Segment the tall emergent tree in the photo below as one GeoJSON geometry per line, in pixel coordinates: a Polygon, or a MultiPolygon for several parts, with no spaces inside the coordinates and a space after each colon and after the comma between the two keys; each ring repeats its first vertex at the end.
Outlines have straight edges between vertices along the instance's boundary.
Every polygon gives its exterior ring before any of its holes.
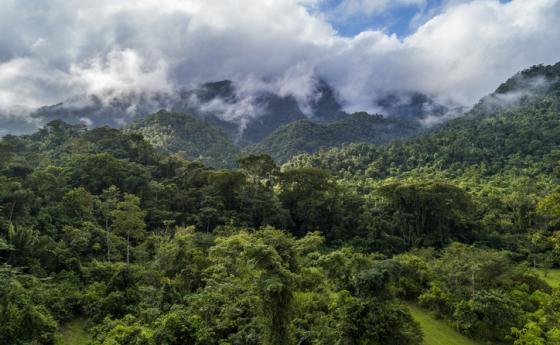
{"type": "Polygon", "coordinates": [[[113,224],[112,226],[115,233],[125,236],[127,241],[126,256],[127,265],[130,263],[130,250],[131,240],[141,240],[145,234],[146,225],[144,219],[146,214],[147,213],[140,208],[140,200],[137,196],[125,193],[124,200],[117,203],[117,208],[112,212],[113,224]]]}

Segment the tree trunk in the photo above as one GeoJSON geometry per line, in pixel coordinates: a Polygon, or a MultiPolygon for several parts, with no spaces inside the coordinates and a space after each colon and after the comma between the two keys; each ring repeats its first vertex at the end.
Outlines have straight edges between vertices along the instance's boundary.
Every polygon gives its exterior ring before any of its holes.
{"type": "Polygon", "coordinates": [[[537,268],[536,259],[536,255],[534,255],[533,258],[533,268],[535,269],[537,268]]]}
{"type": "Polygon", "coordinates": [[[108,219],[106,216],[105,223],[106,237],[107,255],[107,261],[109,262],[111,261],[110,256],[110,247],[109,230],[108,219]]]}
{"type": "Polygon", "coordinates": [[[127,264],[131,263],[130,262],[130,233],[131,232],[127,231],[127,249],[126,256],[127,264]]]}
{"type": "Polygon", "coordinates": [[[7,220],[11,223],[12,222],[13,214],[15,209],[16,203],[16,202],[15,200],[12,204],[11,211],[10,210],[9,220],[7,220]]]}
{"type": "Polygon", "coordinates": [[[473,268],[471,276],[472,286],[472,294],[474,297],[475,291],[476,293],[475,278],[475,272],[473,268]]]}

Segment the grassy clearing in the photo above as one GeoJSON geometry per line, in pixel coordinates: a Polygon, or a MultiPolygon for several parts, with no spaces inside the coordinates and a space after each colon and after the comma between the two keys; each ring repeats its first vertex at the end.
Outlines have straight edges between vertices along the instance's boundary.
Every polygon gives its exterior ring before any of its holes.
{"type": "Polygon", "coordinates": [[[442,320],[438,320],[432,316],[426,311],[414,305],[408,305],[413,318],[420,324],[424,334],[424,338],[423,345],[479,345],[481,344],[464,336],[453,329],[442,320]]]}
{"type": "Polygon", "coordinates": [[[547,282],[551,287],[555,288],[560,287],[560,269],[549,269],[548,272],[547,276],[545,278],[545,270],[543,269],[536,269],[536,271],[540,278],[547,282]]]}
{"type": "Polygon", "coordinates": [[[63,345],[85,345],[89,340],[89,334],[85,330],[85,320],[81,319],[77,319],[66,324],[62,331],[63,345]]]}

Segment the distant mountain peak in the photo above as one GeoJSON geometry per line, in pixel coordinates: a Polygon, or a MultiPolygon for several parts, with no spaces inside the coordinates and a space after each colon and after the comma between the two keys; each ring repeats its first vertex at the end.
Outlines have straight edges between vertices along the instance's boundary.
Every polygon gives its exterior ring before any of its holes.
{"type": "Polygon", "coordinates": [[[419,120],[431,116],[442,116],[446,114],[452,109],[456,108],[458,105],[445,105],[439,102],[433,97],[417,91],[391,91],[382,94],[374,100],[374,105],[382,110],[383,114],[387,116],[397,117],[414,118],[419,120]]]}

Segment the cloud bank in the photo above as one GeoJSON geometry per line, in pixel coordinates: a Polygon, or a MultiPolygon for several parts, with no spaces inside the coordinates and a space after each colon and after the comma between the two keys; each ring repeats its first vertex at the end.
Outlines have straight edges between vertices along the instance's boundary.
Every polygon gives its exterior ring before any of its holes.
{"type": "MultiPolygon", "coordinates": [[[[0,3],[0,113],[25,114],[23,110],[95,93],[104,102],[133,95],[170,94],[206,81],[229,79],[239,82],[243,99],[251,100],[251,89],[260,88],[282,95],[292,95],[303,104],[308,99],[316,76],[322,77],[338,91],[348,111],[372,110],[372,100],[377,93],[388,90],[415,90],[464,105],[471,105],[517,71],[535,64],[550,64],[560,59],[560,0],[514,0],[505,4],[495,0],[447,1],[440,11],[422,19],[415,32],[404,39],[388,32],[366,30],[352,37],[340,36],[329,22],[329,16],[316,10],[322,0],[142,0],[128,1],[106,0],[61,0],[27,1],[5,0],[0,3]]],[[[338,10],[350,17],[361,10],[371,13],[382,11],[394,2],[347,0],[338,5],[338,10]]],[[[424,1],[404,0],[399,2],[422,5],[424,1]]],[[[247,104],[249,118],[258,110],[247,104]]],[[[244,114],[233,113],[231,117],[244,118],[244,114]]],[[[218,108],[223,105],[209,105],[218,108]]]]}

